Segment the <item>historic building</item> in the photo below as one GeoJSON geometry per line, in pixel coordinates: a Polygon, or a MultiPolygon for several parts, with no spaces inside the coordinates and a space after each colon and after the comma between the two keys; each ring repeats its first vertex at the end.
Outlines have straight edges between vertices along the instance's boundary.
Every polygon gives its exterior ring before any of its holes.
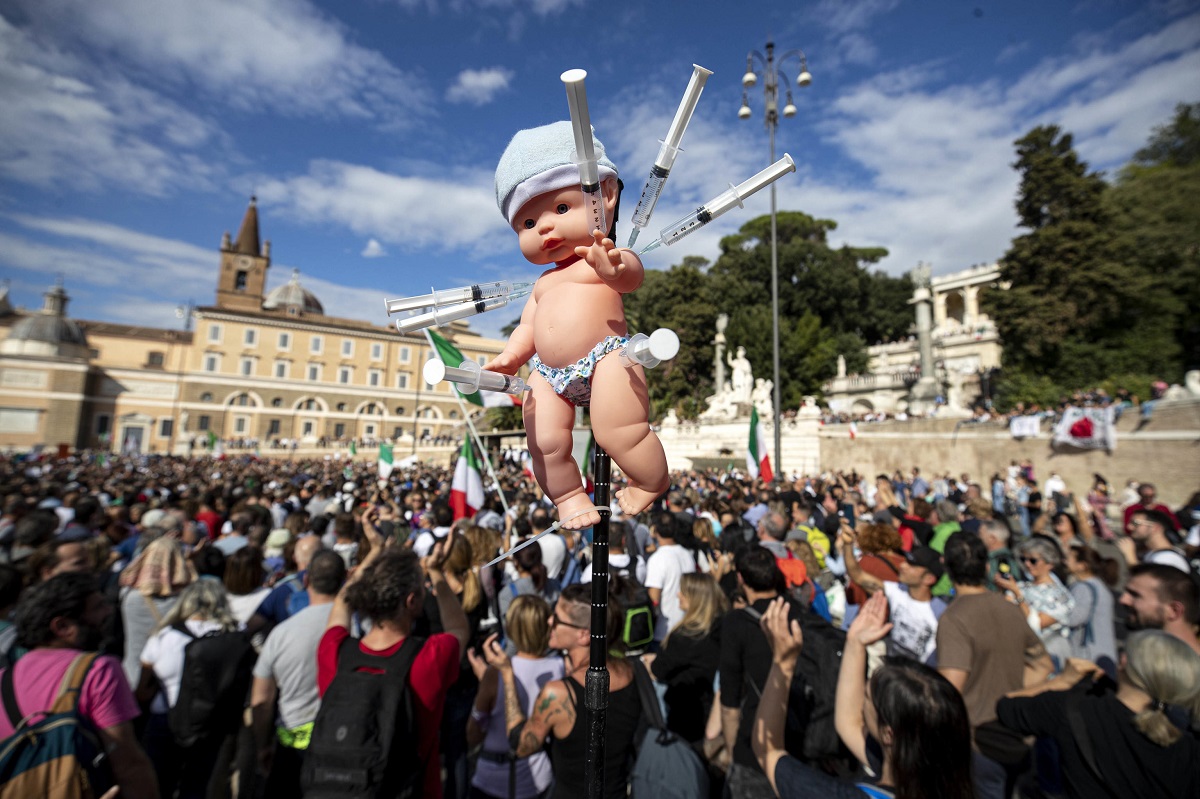
{"type": "MultiPolygon", "coordinates": [[[[932,306],[931,330],[934,377],[945,403],[939,414],[967,415],[970,403],[979,396],[987,378],[1000,365],[1002,348],[994,323],[981,309],[981,301],[986,292],[1001,289],[998,264],[986,264],[930,279],[925,297],[932,306]]],[[[900,341],[877,344],[868,348],[869,367],[867,374],[846,374],[844,368],[823,386],[824,398],[834,412],[858,414],[877,412],[893,413],[911,409],[911,393],[920,377],[919,331],[914,325],[914,335],[900,341]]]]}
{"type": "MultiPolygon", "coordinates": [[[[0,447],[103,447],[128,451],[187,453],[215,439],[260,447],[263,453],[294,440],[301,449],[351,440],[390,439],[404,445],[459,433],[463,413],[448,383],[429,387],[419,373],[431,352],[422,333],[401,335],[391,327],[325,315],[320,299],[304,288],[296,272],[286,284],[266,293],[267,275],[271,265],[270,242],[260,240],[257,208],[252,198],[235,239],[225,233],[219,252],[215,304],[192,309],[185,331],[70,319],[65,286],[51,287],[39,312],[13,310],[4,291],[0,293],[0,447]]],[[[440,331],[467,357],[484,363],[500,352],[505,342],[478,336],[460,321],[440,331]]]]}

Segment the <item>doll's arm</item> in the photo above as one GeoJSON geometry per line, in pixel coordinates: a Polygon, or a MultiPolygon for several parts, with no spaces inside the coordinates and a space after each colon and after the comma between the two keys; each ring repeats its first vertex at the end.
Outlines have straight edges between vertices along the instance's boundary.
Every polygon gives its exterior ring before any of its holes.
{"type": "Polygon", "coordinates": [[[641,286],[644,278],[644,268],[638,255],[630,249],[617,248],[612,240],[604,237],[598,230],[594,232],[594,242],[590,245],[577,247],[574,252],[592,267],[600,278],[617,292],[623,294],[632,292],[641,286]]]}
{"type": "Polygon", "coordinates": [[[501,354],[482,366],[482,370],[493,371],[514,376],[518,369],[530,359],[535,352],[533,336],[533,320],[536,313],[536,292],[530,295],[524,308],[518,325],[511,335],[501,354]]]}

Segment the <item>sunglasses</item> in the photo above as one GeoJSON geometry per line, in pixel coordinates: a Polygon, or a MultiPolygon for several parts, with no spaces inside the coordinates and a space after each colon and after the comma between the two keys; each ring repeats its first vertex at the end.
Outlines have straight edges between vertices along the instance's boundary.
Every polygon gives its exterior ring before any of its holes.
{"type": "Polygon", "coordinates": [[[1041,558],[1024,556],[1020,558],[1021,562],[1027,564],[1032,565],[1036,565],[1042,562],[1041,558]]]}
{"type": "Polygon", "coordinates": [[[556,626],[565,626],[576,629],[588,629],[590,628],[580,625],[574,624],[570,622],[563,620],[554,613],[550,618],[556,626]]]}

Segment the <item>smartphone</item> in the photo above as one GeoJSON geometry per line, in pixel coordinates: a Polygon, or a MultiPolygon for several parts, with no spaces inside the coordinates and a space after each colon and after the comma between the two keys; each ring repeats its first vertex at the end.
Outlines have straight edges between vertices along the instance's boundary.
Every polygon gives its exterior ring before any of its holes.
{"type": "Polygon", "coordinates": [[[852,528],[856,526],[856,522],[853,503],[842,503],[839,511],[839,515],[847,519],[852,528]]]}

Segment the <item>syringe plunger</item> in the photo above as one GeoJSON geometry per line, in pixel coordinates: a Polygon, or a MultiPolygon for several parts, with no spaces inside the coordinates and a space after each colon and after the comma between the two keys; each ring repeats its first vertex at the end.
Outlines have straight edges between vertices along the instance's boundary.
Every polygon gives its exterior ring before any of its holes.
{"type": "Polygon", "coordinates": [[[609,230],[600,183],[598,161],[595,154],[585,85],[586,71],[581,69],[571,69],[562,73],[560,77],[565,86],[576,147],[576,159],[580,172],[580,181],[591,230],[601,230],[607,237],[609,230]]]}
{"type": "Polygon", "coordinates": [[[426,313],[414,315],[397,320],[395,326],[398,332],[407,333],[433,326],[439,327],[453,321],[500,308],[508,304],[510,298],[503,296],[473,302],[466,302],[445,307],[436,308],[426,313]]]}
{"type": "Polygon", "coordinates": [[[664,361],[673,359],[678,352],[680,344],[678,337],[671,329],[661,328],[648,336],[643,333],[635,334],[621,351],[620,358],[626,369],[638,363],[645,368],[654,368],[664,361]]]}
{"type": "Polygon", "coordinates": [[[500,297],[507,297],[511,299],[526,295],[532,290],[533,282],[515,282],[505,280],[441,290],[432,290],[429,294],[397,299],[385,299],[385,308],[388,315],[430,307],[438,307],[465,302],[473,302],[500,297]]]}
{"type": "Polygon", "coordinates": [[[527,383],[521,378],[496,372],[483,370],[479,364],[470,360],[464,360],[459,367],[452,367],[437,359],[432,359],[423,366],[423,375],[426,382],[433,385],[445,380],[459,384],[463,393],[470,394],[480,390],[500,392],[518,396],[528,390],[527,383]]]}

